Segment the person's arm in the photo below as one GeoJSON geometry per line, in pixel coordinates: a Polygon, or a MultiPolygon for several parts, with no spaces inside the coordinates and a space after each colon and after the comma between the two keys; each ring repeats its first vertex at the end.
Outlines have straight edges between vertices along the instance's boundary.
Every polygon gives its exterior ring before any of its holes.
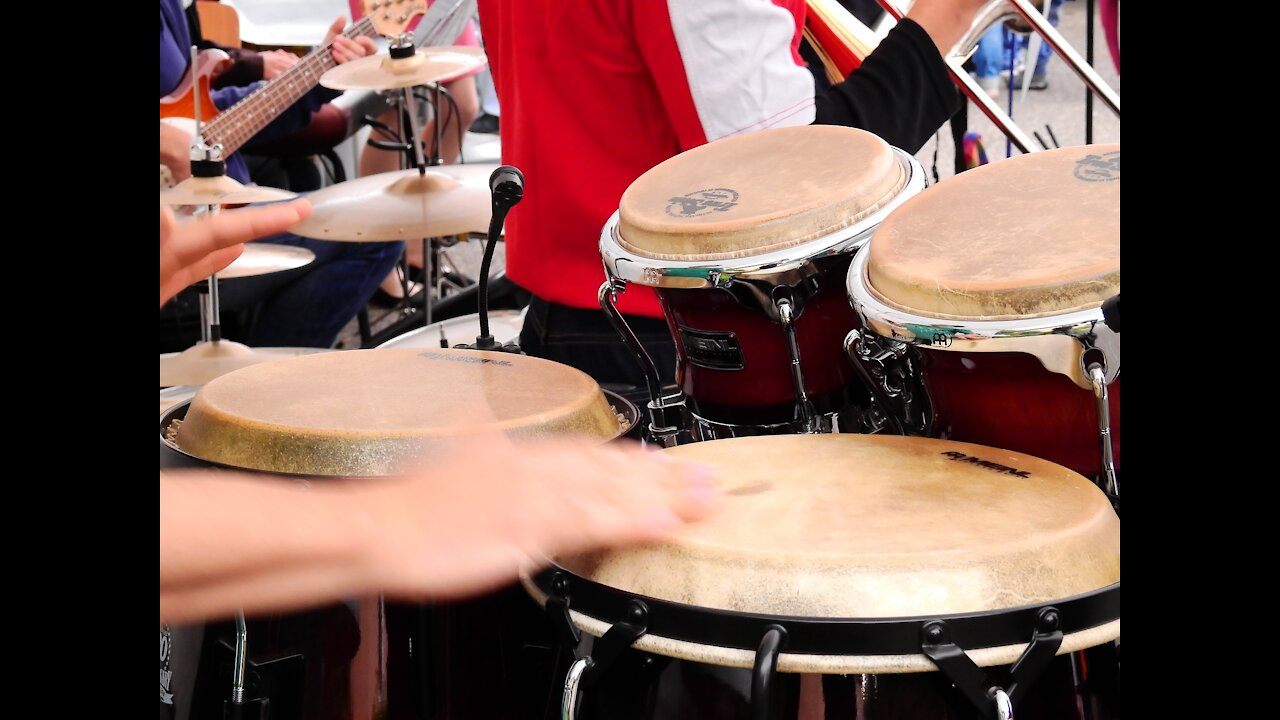
{"type": "Polygon", "coordinates": [[[685,522],[705,516],[717,497],[710,470],[635,448],[554,443],[516,447],[501,437],[464,447],[451,458],[408,478],[299,481],[224,471],[186,471],[160,474],[160,612],[162,621],[177,622],[226,616],[240,609],[249,614],[300,608],[377,592],[404,599],[449,599],[482,592],[515,580],[519,571],[545,564],[550,556],[659,539],[685,522]]]}
{"type": "Polygon", "coordinates": [[[848,79],[816,97],[812,78],[796,51],[797,25],[804,19],[801,0],[706,0],[697,3],[669,2],[634,2],[629,20],[684,149],[727,136],[769,128],[811,123],[844,125],[864,129],[909,152],[915,152],[959,108],[959,97],[950,81],[938,47],[950,48],[982,5],[981,0],[918,0],[909,15],[848,79]]]}
{"type": "Polygon", "coordinates": [[[836,84],[816,98],[815,124],[856,127],[876,134],[892,145],[911,153],[917,152],[960,107],[962,100],[930,35],[908,16],[899,22],[855,71],[841,83],[836,84]]]}
{"type": "MultiPolygon", "coordinates": [[[[272,122],[254,136],[253,142],[264,142],[287,136],[307,125],[313,112],[319,109],[321,105],[339,96],[341,92],[317,85],[296,102],[286,109],[272,122]]],[[[341,35],[346,23],[345,19],[340,17],[331,26],[322,44],[333,43],[331,51],[335,63],[341,64],[376,53],[376,47],[369,37],[361,37],[354,40],[341,35]]],[[[259,84],[237,87],[226,87],[211,91],[216,106],[221,110],[225,110],[260,88],[259,84]]]]}

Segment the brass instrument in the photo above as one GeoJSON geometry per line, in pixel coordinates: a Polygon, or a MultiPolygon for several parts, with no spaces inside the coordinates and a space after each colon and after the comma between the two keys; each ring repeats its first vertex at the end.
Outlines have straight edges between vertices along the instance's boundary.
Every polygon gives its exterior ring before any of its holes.
{"type": "MultiPolygon", "coordinates": [[[[992,0],[975,15],[969,28],[943,57],[954,81],[962,90],[1023,153],[1030,153],[1038,149],[1031,139],[978,85],[962,66],[975,51],[979,40],[994,23],[1003,21],[1024,22],[1047,42],[1054,51],[1119,118],[1120,98],[1047,21],[1029,0],[992,0]]],[[[879,41],[875,34],[834,0],[807,0],[808,12],[805,35],[818,52],[833,79],[839,81],[860,64],[879,41]]],[[[891,0],[877,0],[895,19],[901,20],[906,14],[891,0]]]]}

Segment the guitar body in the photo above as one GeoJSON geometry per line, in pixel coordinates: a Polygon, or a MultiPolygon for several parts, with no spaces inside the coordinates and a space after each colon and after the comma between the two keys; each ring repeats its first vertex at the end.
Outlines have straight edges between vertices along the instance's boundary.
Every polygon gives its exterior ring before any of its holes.
{"type": "Polygon", "coordinates": [[[212,79],[231,64],[231,58],[221,50],[212,49],[202,51],[198,54],[194,73],[189,68],[179,85],[168,95],[160,99],[160,118],[184,118],[193,120],[196,116],[196,97],[199,97],[202,122],[208,122],[218,115],[219,111],[214,104],[210,90],[212,79]]]}

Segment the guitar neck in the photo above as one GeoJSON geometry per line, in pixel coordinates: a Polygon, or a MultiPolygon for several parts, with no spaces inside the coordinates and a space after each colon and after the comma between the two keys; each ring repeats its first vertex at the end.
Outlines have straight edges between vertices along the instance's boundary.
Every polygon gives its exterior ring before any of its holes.
{"type": "MultiPolygon", "coordinates": [[[[288,108],[313,88],[324,73],[336,65],[330,51],[332,43],[327,43],[314,50],[290,68],[220,114],[202,128],[202,136],[209,145],[222,144],[224,158],[235,152],[288,108]]],[[[374,38],[379,37],[370,19],[365,17],[341,34],[349,38],[367,37],[374,38]]]]}

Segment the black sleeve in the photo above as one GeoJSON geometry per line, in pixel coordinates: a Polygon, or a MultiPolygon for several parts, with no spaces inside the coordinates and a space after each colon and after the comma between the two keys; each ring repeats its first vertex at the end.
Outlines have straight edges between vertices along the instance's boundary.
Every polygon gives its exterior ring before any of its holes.
{"type": "Polygon", "coordinates": [[[961,107],[961,96],[951,79],[947,67],[932,40],[917,23],[903,18],[866,59],[847,79],[815,97],[816,113],[814,124],[839,125],[863,129],[878,135],[890,144],[913,154],[961,107]]]}
{"type": "Polygon", "coordinates": [[[229,48],[210,43],[214,47],[224,50],[232,59],[233,65],[217,77],[214,82],[214,88],[248,85],[263,79],[264,69],[264,62],[260,53],[256,51],[239,48],[229,48]]]}

